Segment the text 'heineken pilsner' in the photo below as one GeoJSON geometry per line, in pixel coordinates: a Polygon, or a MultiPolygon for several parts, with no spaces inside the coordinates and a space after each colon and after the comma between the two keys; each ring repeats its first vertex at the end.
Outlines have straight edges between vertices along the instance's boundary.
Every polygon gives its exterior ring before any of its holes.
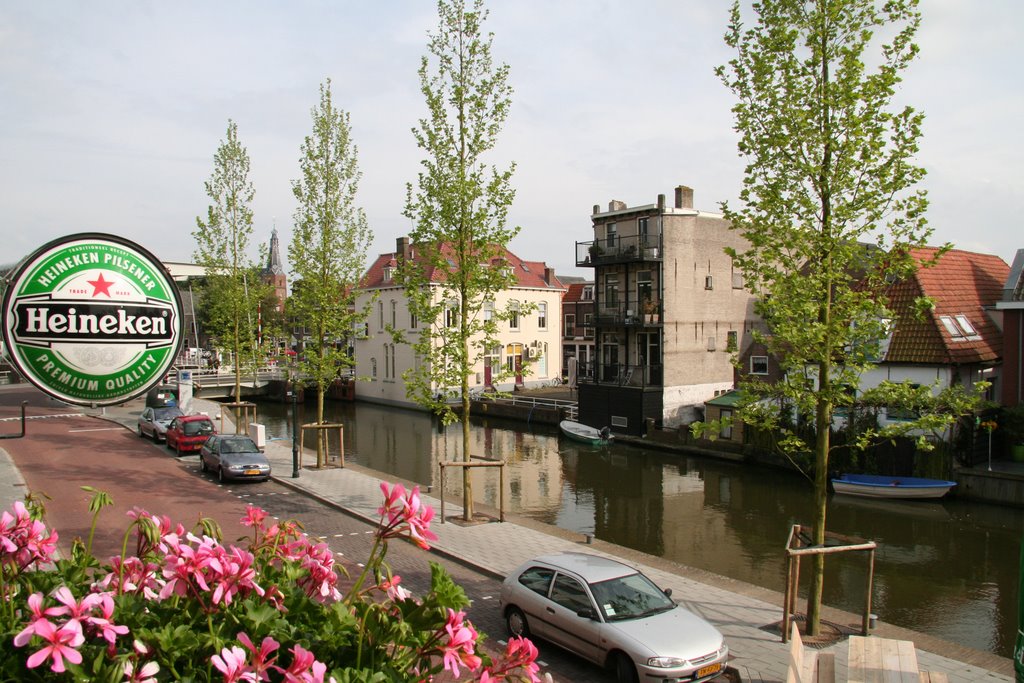
{"type": "Polygon", "coordinates": [[[140,246],[113,235],[86,233],[63,237],[40,248],[19,265],[8,286],[3,301],[3,336],[12,360],[22,375],[42,390],[60,400],[77,405],[111,405],[138,396],[159,382],[175,362],[182,336],[181,307],[178,292],[162,264],[140,246]]]}

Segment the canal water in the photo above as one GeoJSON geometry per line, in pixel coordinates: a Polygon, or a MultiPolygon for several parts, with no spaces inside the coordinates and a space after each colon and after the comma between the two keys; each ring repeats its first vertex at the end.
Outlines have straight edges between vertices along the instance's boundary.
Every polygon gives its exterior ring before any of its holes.
{"type": "MultiPolygon", "coordinates": [[[[786,472],[623,445],[592,447],[564,439],[555,427],[492,419],[474,419],[472,454],[507,460],[506,505],[508,511],[707,571],[782,592],[786,570],[784,548],[791,525],[811,523],[811,490],[809,481],[786,472]]],[[[1016,633],[1019,552],[1024,524],[1024,510],[955,500],[903,503],[833,496],[829,502],[829,530],[877,542],[873,611],[883,621],[1010,658],[1016,633]]],[[[439,490],[438,460],[461,459],[461,428],[456,424],[443,429],[426,413],[359,403],[327,403],[328,420],[343,423],[346,460],[439,490]]],[[[863,552],[828,556],[825,604],[862,614],[868,560],[863,552]]],[[[259,404],[257,421],[267,425],[267,439],[291,439],[290,405],[266,402],[259,404]]],[[[473,472],[475,497],[490,506],[498,507],[498,472],[479,468],[473,472]]],[[[314,403],[300,404],[300,421],[313,422],[314,403]]],[[[459,481],[446,483],[446,496],[460,501],[459,481]]],[[[336,431],[330,449],[336,452],[336,431]]]]}

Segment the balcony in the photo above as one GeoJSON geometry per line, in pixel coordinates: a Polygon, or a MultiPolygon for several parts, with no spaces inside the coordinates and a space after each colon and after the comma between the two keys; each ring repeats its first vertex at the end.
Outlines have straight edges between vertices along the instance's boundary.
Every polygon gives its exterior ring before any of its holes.
{"type": "Polygon", "coordinates": [[[593,241],[576,243],[576,267],[591,267],[605,265],[640,262],[660,262],[663,258],[663,247],[661,235],[633,235],[629,236],[619,236],[593,241]]]}
{"type": "Polygon", "coordinates": [[[662,364],[646,365],[604,364],[597,360],[579,364],[577,379],[578,383],[593,383],[635,388],[660,388],[663,384],[663,368],[662,364]]]}
{"type": "Polygon", "coordinates": [[[641,304],[634,303],[622,303],[610,306],[600,306],[590,321],[577,322],[577,327],[644,327],[661,326],[663,321],[661,309],[657,302],[647,302],[641,304]]]}

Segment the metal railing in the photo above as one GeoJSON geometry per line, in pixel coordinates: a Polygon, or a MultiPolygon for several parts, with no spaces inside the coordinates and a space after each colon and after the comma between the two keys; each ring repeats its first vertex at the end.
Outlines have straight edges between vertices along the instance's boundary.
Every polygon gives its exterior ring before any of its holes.
{"type": "Polygon", "coordinates": [[[661,261],[663,257],[662,235],[623,235],[603,239],[576,243],[576,267],[584,267],[607,264],[628,262],[661,261]]]}
{"type": "Polygon", "coordinates": [[[625,302],[609,305],[602,304],[598,307],[590,321],[578,325],[590,328],[597,327],[617,326],[640,327],[651,325],[660,325],[663,321],[660,305],[656,302],[645,301],[640,303],[636,302],[625,302]]]}
{"type": "Polygon", "coordinates": [[[642,388],[647,387],[659,387],[663,385],[663,366],[659,364],[644,365],[608,364],[597,361],[579,363],[577,381],[581,383],[612,384],[612,385],[642,388]]]}

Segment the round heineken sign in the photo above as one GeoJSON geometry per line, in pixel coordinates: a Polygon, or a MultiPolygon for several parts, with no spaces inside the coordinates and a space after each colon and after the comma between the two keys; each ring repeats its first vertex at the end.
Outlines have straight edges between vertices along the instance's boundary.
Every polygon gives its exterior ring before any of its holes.
{"type": "Polygon", "coordinates": [[[3,337],[13,363],[28,380],[55,398],[77,405],[112,405],[140,395],[162,379],[174,363],[181,341],[181,306],[178,292],[162,264],[144,249],[131,242],[112,235],[85,233],[61,238],[42,247],[20,264],[10,281],[3,298],[3,337]]]}

